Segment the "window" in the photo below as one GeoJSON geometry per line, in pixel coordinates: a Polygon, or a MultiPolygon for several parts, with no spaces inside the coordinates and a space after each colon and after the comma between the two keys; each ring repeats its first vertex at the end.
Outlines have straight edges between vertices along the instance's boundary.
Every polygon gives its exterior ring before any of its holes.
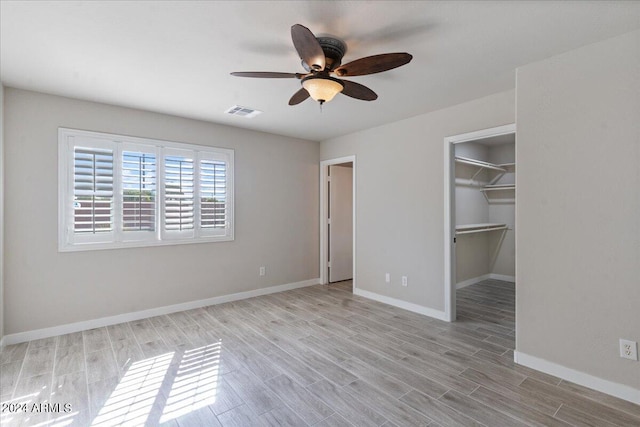
{"type": "Polygon", "coordinates": [[[138,138],[60,128],[59,134],[59,251],[69,251],[233,240],[233,150],[138,138]]]}

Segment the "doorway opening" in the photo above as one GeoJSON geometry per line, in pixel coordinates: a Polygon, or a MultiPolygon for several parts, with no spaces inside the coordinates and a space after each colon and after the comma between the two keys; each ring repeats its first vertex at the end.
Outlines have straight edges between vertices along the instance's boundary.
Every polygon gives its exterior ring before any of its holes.
{"type": "MultiPolygon", "coordinates": [[[[515,123],[445,138],[445,313],[447,320],[455,321],[457,317],[457,290],[481,283],[493,289],[502,287],[512,294],[507,299],[513,299],[515,291],[515,183],[516,172],[515,156],[515,123]],[[486,283],[492,280],[503,283],[486,283]]],[[[460,293],[462,305],[473,293],[472,287],[460,293]]]]}
{"type": "Polygon", "coordinates": [[[356,259],[355,233],[356,193],[356,162],[355,155],[322,161],[320,165],[320,212],[320,284],[338,286],[353,291],[356,287],[355,269],[356,259]]]}

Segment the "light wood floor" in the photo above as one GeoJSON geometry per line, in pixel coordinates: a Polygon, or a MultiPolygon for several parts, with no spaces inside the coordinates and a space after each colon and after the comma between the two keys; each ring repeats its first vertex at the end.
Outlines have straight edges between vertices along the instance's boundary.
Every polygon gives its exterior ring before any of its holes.
{"type": "Polygon", "coordinates": [[[636,426],[640,425],[640,407],[514,364],[514,285],[490,280],[458,291],[459,322],[449,324],[352,295],[349,282],[330,286],[316,286],[15,345],[4,348],[1,353],[1,401],[31,407],[35,403],[61,404],[60,412],[8,413],[3,405],[2,425],[80,425],[261,426],[265,425],[318,426],[479,426],[636,426]],[[71,404],[71,412],[62,412],[64,403],[71,404]]]}

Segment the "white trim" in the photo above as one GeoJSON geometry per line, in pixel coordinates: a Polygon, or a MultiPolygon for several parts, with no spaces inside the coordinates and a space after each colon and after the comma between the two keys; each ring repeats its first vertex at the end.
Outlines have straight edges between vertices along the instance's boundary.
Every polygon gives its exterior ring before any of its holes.
{"type": "Polygon", "coordinates": [[[303,281],[225,295],[155,308],[73,323],[35,330],[6,335],[0,341],[0,347],[8,345],[40,339],[112,325],[125,322],[134,321],[151,317],[213,305],[234,301],[301,288],[319,284],[320,282],[318,278],[303,281]]]}
{"type": "Polygon", "coordinates": [[[491,273],[490,275],[489,273],[489,279],[498,280],[514,283],[516,282],[516,280],[515,276],[504,275],[491,273]]]}
{"type": "Polygon", "coordinates": [[[352,187],[353,191],[352,200],[353,214],[352,212],[353,224],[352,226],[353,230],[353,270],[352,289],[355,294],[357,286],[356,273],[356,258],[356,203],[357,199],[356,194],[356,188],[357,164],[355,155],[354,155],[320,161],[320,237],[319,241],[320,245],[320,263],[319,280],[321,284],[328,284],[327,265],[327,223],[326,218],[328,217],[327,190],[328,177],[327,172],[328,166],[333,165],[352,162],[353,169],[352,180],[352,187]]]}
{"type": "Polygon", "coordinates": [[[491,274],[484,274],[486,275],[479,276],[472,278],[456,283],[456,289],[460,289],[480,282],[487,279],[491,278],[491,274]]]}
{"type": "Polygon", "coordinates": [[[497,136],[509,134],[516,132],[516,127],[515,123],[505,125],[489,128],[451,136],[445,138],[445,141],[454,144],[482,139],[497,136]]]}
{"type": "Polygon", "coordinates": [[[515,276],[511,276],[491,273],[472,278],[456,283],[456,289],[460,289],[480,282],[488,279],[499,280],[508,282],[515,283],[515,276]]]}
{"type": "Polygon", "coordinates": [[[516,133],[516,125],[516,123],[445,137],[444,142],[444,260],[445,264],[444,269],[444,306],[445,320],[451,322],[456,320],[456,301],[455,297],[456,287],[452,284],[456,283],[455,270],[455,246],[453,242],[455,235],[455,186],[451,184],[454,182],[454,144],[507,134],[516,133]]]}
{"type": "Polygon", "coordinates": [[[454,144],[445,138],[444,157],[444,265],[444,304],[445,320],[453,323],[456,319],[456,302],[455,297],[456,289],[453,284],[456,283],[455,252],[455,246],[452,239],[456,239],[455,234],[455,188],[452,184],[455,180],[454,172],[455,168],[454,162],[455,156],[454,144]]]}
{"type": "Polygon", "coordinates": [[[607,380],[552,362],[514,350],[514,362],[521,365],[549,374],[588,388],[599,391],[636,404],[640,404],[640,390],[623,384],[617,383],[607,380]]]}
{"type": "Polygon", "coordinates": [[[4,140],[4,86],[0,80],[0,343],[4,332],[4,257],[5,250],[4,245],[4,195],[5,191],[4,166],[5,159],[4,140]]]}
{"type": "Polygon", "coordinates": [[[354,294],[369,299],[387,304],[433,318],[446,321],[446,313],[443,311],[419,305],[401,300],[360,289],[354,289],[354,294]]]}
{"type": "Polygon", "coordinates": [[[63,249],[59,249],[60,253],[73,252],[80,252],[96,250],[104,250],[163,246],[168,246],[188,244],[214,243],[219,242],[233,241],[234,237],[231,235],[227,236],[216,236],[178,239],[152,240],[136,240],[117,242],[107,242],[85,243],[72,246],[67,246],[63,249]]]}

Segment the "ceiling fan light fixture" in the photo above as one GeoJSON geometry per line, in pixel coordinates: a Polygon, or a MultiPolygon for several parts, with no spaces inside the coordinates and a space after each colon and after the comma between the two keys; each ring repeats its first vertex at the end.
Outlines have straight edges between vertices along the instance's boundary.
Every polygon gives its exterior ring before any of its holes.
{"type": "Polygon", "coordinates": [[[311,98],[321,103],[322,104],[330,101],[339,93],[344,89],[344,85],[340,80],[330,77],[324,77],[310,76],[302,80],[302,86],[308,91],[311,98]]]}

